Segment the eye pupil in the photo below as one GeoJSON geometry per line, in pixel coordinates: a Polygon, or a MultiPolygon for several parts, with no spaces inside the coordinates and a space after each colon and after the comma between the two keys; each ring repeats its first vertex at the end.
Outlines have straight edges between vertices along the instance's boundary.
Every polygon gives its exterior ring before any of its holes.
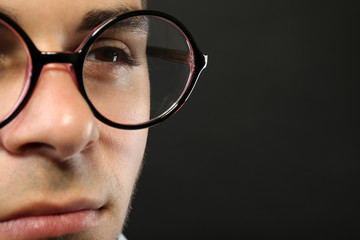
{"type": "Polygon", "coordinates": [[[120,55],[117,50],[112,48],[106,47],[108,48],[103,48],[99,49],[95,52],[95,56],[97,60],[108,62],[117,62],[121,60],[121,59],[120,55]]]}

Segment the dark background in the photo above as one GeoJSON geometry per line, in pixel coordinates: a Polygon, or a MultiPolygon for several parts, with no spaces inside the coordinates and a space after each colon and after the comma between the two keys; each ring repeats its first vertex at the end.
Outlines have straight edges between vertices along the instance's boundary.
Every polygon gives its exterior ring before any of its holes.
{"type": "Polygon", "coordinates": [[[166,122],[150,129],[148,152],[125,235],[131,240],[138,239],[341,239],[360,236],[360,198],[358,193],[360,185],[359,132],[357,127],[359,64],[359,4],[355,1],[232,0],[225,1],[191,0],[172,1],[166,0],[150,0],[149,8],[167,12],[181,20],[193,34],[200,48],[209,55],[209,66],[203,73],[193,94],[184,108],[166,122]]]}

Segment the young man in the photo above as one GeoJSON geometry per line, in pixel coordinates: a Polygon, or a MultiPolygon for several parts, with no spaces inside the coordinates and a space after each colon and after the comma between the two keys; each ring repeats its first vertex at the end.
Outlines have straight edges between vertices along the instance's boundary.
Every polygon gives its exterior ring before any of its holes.
{"type": "Polygon", "coordinates": [[[190,93],[198,75],[206,63],[206,57],[200,54],[191,39],[174,24],[168,22],[164,17],[138,14],[122,19],[123,13],[144,9],[144,1],[136,0],[32,0],[0,0],[0,7],[0,176],[0,239],[59,239],[114,240],[120,236],[127,214],[134,186],[141,167],[149,126],[166,118],[181,106],[190,93]],[[170,25],[179,37],[184,39],[186,51],[175,47],[172,51],[166,41],[154,40],[154,45],[149,45],[149,39],[163,35],[156,32],[166,25],[170,25]],[[184,83],[175,90],[169,78],[160,83],[152,81],[165,72],[176,79],[173,73],[179,73],[184,83]],[[172,102],[164,102],[168,97],[158,99],[159,106],[154,99],[163,91],[172,91],[172,102]],[[169,62],[183,69],[179,72],[172,72],[161,61],[169,62]],[[159,59],[150,63],[150,59],[159,59]],[[158,83],[160,90],[155,90],[158,83]],[[152,112],[160,109],[159,113],[152,112]]]}

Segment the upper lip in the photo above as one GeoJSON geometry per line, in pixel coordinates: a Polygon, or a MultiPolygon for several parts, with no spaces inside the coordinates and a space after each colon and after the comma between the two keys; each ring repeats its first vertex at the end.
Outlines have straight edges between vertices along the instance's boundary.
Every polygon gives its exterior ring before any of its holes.
{"type": "Polygon", "coordinates": [[[82,199],[80,200],[73,201],[66,203],[58,203],[40,202],[29,204],[25,206],[15,210],[3,217],[0,217],[0,222],[4,222],[26,217],[37,216],[53,215],[58,214],[62,214],[79,211],[86,210],[99,210],[103,207],[103,203],[99,201],[95,201],[87,199],[82,199]]]}

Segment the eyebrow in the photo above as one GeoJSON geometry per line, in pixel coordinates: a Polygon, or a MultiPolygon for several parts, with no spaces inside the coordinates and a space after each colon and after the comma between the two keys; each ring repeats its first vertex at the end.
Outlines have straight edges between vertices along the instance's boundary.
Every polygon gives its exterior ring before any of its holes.
{"type": "MultiPolygon", "coordinates": [[[[94,10],[87,13],[84,17],[81,23],[78,28],[78,32],[87,31],[91,31],[104,22],[115,16],[127,13],[132,11],[139,10],[137,9],[131,9],[123,7],[116,11],[102,10],[94,10]]],[[[137,17],[126,19],[122,21],[117,22],[111,25],[110,29],[114,30],[118,29],[125,30],[128,32],[131,32],[147,36],[149,31],[149,22],[147,17],[143,16],[144,17],[137,17]]]]}
{"type": "Polygon", "coordinates": [[[131,9],[127,7],[122,6],[116,10],[93,10],[87,13],[84,17],[78,28],[78,31],[87,31],[92,30],[99,25],[105,21],[117,15],[119,15],[132,11],[137,10],[139,9],[131,9]]]}

